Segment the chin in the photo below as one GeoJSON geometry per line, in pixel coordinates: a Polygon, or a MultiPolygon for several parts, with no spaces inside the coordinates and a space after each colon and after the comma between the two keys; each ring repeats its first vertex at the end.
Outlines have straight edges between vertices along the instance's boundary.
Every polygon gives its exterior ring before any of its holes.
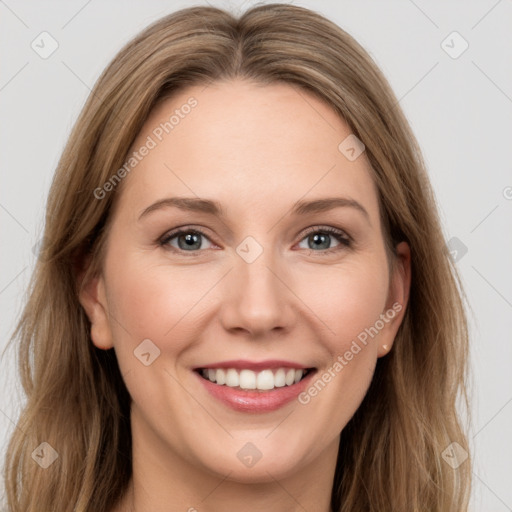
{"type": "Polygon", "coordinates": [[[211,454],[211,459],[201,461],[208,470],[208,471],[224,477],[228,480],[241,483],[269,483],[292,475],[297,472],[302,465],[298,457],[296,452],[288,454],[282,450],[272,447],[269,455],[265,455],[265,449],[261,450],[258,454],[254,448],[248,443],[232,454],[225,452],[218,454],[211,454]]]}

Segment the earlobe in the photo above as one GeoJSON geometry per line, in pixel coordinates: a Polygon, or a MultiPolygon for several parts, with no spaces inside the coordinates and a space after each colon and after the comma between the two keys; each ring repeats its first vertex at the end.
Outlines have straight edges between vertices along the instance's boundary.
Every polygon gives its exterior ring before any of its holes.
{"type": "Polygon", "coordinates": [[[108,307],[105,294],[104,281],[102,276],[95,276],[86,283],[82,283],[79,293],[79,300],[87,315],[91,323],[91,339],[95,346],[101,349],[106,350],[113,347],[113,340],[109,322],[108,307]]]}

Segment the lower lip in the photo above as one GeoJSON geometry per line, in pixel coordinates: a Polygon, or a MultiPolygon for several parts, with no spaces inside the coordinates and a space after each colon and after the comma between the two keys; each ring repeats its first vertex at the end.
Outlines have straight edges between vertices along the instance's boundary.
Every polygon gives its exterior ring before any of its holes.
{"type": "Polygon", "coordinates": [[[286,386],[266,391],[242,390],[224,385],[218,385],[203,377],[196,371],[194,371],[201,383],[212,396],[237,411],[259,413],[275,411],[297,398],[298,395],[305,390],[317,370],[312,370],[300,381],[290,386],[286,386]]]}

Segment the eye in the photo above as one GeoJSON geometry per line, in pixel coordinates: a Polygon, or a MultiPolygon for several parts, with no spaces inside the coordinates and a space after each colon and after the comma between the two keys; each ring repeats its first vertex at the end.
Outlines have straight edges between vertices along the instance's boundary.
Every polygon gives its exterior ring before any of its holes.
{"type": "Polygon", "coordinates": [[[177,251],[194,252],[199,249],[204,249],[202,238],[203,238],[209,241],[208,237],[200,230],[196,229],[179,229],[166,234],[159,242],[160,245],[166,247],[170,246],[173,249],[177,251]],[[178,246],[173,243],[175,240],[178,246]]]}
{"type": "Polygon", "coordinates": [[[335,252],[351,246],[351,239],[343,231],[329,226],[323,227],[316,227],[311,228],[306,231],[306,236],[302,239],[307,241],[308,245],[305,249],[315,252],[328,253],[335,252]],[[331,248],[331,241],[334,237],[339,244],[331,248]],[[321,249],[321,251],[317,251],[314,249],[321,249]]]}

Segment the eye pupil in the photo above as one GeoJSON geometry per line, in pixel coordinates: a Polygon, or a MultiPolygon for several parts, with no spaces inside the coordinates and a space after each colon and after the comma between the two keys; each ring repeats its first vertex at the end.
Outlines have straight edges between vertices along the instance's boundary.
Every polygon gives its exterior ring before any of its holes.
{"type": "Polygon", "coordinates": [[[320,239],[323,239],[324,243],[324,245],[327,245],[327,247],[321,247],[324,248],[330,248],[328,247],[329,243],[328,241],[329,239],[329,235],[324,234],[320,234],[316,233],[317,234],[312,235],[312,237],[315,242],[314,248],[315,246],[316,248],[320,247],[322,244],[322,240],[320,239]],[[320,244],[316,244],[319,240],[320,242],[320,244]],[[327,240],[327,243],[324,242],[327,240]]]}
{"type": "Polygon", "coordinates": [[[201,235],[194,233],[188,233],[190,234],[183,235],[179,237],[178,236],[178,245],[179,245],[181,249],[200,248],[201,244],[199,237],[201,235]],[[185,239],[185,245],[183,248],[179,242],[179,241],[183,239],[185,239]]]}

